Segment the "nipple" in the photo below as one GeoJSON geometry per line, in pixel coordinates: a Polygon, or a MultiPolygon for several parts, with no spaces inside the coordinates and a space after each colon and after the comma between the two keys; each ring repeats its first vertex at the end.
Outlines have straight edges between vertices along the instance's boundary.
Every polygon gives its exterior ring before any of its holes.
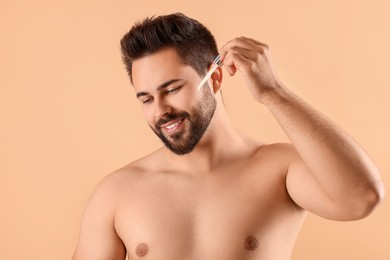
{"type": "Polygon", "coordinates": [[[147,244],[143,243],[140,243],[136,248],[136,250],[135,251],[137,256],[141,257],[145,256],[148,252],[148,248],[147,244]]]}
{"type": "Polygon", "coordinates": [[[251,236],[247,236],[244,242],[244,246],[247,250],[252,251],[256,250],[258,246],[258,244],[259,244],[257,239],[255,238],[257,237],[251,236]]]}

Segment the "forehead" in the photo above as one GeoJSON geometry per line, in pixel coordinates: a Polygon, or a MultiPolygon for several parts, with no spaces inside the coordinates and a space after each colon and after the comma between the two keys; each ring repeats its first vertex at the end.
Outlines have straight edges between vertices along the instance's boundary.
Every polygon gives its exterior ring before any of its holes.
{"type": "Polygon", "coordinates": [[[191,66],[185,65],[182,61],[174,48],[166,48],[157,52],[139,59],[133,62],[132,72],[133,80],[133,84],[136,89],[155,87],[166,81],[176,78],[186,79],[192,75],[195,71],[191,66]]]}

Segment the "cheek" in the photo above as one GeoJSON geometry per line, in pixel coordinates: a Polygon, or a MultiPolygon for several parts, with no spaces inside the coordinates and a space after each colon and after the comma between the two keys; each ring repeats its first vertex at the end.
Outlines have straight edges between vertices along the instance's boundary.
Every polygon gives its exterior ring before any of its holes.
{"type": "Polygon", "coordinates": [[[195,105],[197,100],[198,96],[197,90],[194,91],[193,89],[186,89],[180,93],[175,97],[173,97],[174,103],[174,107],[177,109],[188,111],[195,105]]]}

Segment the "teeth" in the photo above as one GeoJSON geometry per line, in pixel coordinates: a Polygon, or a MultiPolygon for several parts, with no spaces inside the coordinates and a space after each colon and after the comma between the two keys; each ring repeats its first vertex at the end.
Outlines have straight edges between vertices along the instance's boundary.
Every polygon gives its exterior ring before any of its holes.
{"type": "Polygon", "coordinates": [[[175,127],[180,123],[178,122],[175,123],[167,126],[165,127],[170,130],[171,129],[175,127]]]}

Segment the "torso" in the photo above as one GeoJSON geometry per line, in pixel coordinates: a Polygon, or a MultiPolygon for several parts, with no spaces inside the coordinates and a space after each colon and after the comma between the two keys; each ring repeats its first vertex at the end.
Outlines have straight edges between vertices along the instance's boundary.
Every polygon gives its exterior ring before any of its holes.
{"type": "Polygon", "coordinates": [[[121,181],[119,185],[121,197],[116,199],[117,207],[115,214],[115,228],[127,249],[129,259],[147,259],[170,260],[174,259],[203,260],[213,259],[236,260],[264,259],[269,260],[286,260],[290,258],[293,245],[306,213],[294,204],[290,198],[286,189],[286,177],[288,162],[288,149],[283,145],[270,145],[262,148],[249,158],[238,158],[218,167],[211,173],[200,175],[176,171],[174,165],[163,170],[151,167],[153,159],[146,158],[121,169],[121,181]]]}

